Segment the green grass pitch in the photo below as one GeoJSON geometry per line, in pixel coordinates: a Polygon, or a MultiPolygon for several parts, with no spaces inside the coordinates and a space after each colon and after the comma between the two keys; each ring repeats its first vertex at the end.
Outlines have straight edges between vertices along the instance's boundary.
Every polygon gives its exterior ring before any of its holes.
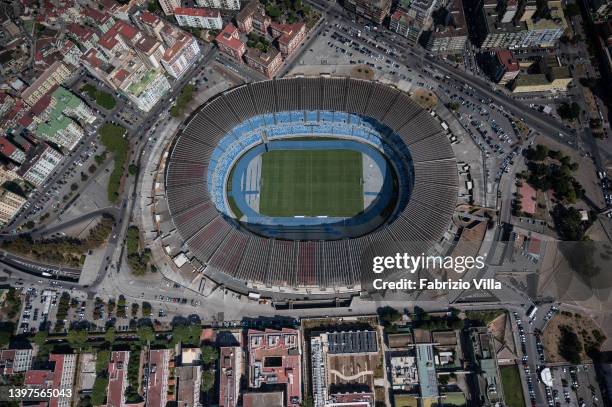
{"type": "Polygon", "coordinates": [[[262,170],[259,212],[263,215],[274,217],[312,216],[351,217],[362,211],[364,205],[362,175],[362,154],[358,151],[338,149],[334,150],[274,150],[262,154],[262,170]]]}

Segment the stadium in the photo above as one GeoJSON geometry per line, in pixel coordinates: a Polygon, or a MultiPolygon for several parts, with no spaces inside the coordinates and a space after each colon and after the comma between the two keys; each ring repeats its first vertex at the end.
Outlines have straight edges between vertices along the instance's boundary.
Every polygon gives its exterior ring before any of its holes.
{"type": "Polygon", "coordinates": [[[400,242],[415,253],[430,252],[448,229],[458,196],[457,163],[447,134],[436,119],[400,90],[377,82],[346,78],[318,77],[314,78],[294,77],[241,85],[214,97],[192,114],[170,147],[165,169],[165,191],[171,219],[184,244],[186,255],[213,281],[240,292],[278,292],[320,294],[360,291],[361,255],[372,243],[393,245],[400,242]]]}

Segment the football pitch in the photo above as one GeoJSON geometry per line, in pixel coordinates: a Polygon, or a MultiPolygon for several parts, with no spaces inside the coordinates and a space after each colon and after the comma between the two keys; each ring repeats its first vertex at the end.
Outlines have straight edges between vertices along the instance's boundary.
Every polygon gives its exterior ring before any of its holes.
{"type": "Polygon", "coordinates": [[[311,216],[350,217],[362,211],[364,204],[362,177],[363,172],[362,153],[354,150],[333,149],[329,150],[275,150],[267,152],[262,155],[261,185],[259,211],[262,215],[276,217],[311,216]]]}

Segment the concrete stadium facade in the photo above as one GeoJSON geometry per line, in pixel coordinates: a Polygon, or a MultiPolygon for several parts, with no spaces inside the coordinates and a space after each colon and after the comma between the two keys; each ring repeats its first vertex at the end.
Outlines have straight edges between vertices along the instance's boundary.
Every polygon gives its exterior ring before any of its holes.
{"type": "Polygon", "coordinates": [[[238,292],[254,292],[297,298],[336,296],[340,293],[360,292],[363,253],[373,245],[405,243],[415,253],[430,252],[448,229],[457,200],[458,188],[457,164],[447,133],[430,113],[421,108],[405,93],[387,85],[376,82],[346,78],[317,77],[310,78],[296,77],[247,84],[228,90],[205,103],[187,121],[182,132],[175,138],[166,163],[165,186],[169,211],[176,229],[184,242],[184,250],[192,261],[200,265],[207,277],[238,292]],[[258,232],[235,217],[227,206],[227,177],[236,161],[244,154],[256,147],[293,136],[308,137],[316,142],[317,137],[352,140],[375,148],[391,162],[397,175],[399,192],[383,222],[378,222],[365,232],[331,237],[294,234],[274,236],[258,232]]]}

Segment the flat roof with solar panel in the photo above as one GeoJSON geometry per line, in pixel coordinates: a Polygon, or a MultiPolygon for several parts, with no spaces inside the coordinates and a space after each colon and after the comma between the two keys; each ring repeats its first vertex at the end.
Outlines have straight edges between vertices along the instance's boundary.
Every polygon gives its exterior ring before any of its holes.
{"type": "Polygon", "coordinates": [[[327,334],[328,340],[329,354],[335,354],[362,353],[378,351],[376,336],[376,332],[372,331],[349,331],[347,332],[336,332],[327,334]]]}

